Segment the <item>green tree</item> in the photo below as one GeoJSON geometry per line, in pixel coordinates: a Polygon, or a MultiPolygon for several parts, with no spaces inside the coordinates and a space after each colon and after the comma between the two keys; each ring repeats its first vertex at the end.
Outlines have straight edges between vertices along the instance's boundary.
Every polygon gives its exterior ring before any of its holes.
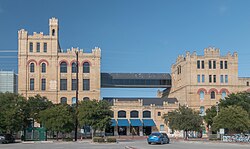
{"type": "Polygon", "coordinates": [[[194,111],[193,109],[183,106],[180,106],[179,109],[173,111],[168,113],[168,114],[163,116],[163,117],[171,129],[176,130],[184,130],[185,134],[184,133],[185,140],[187,137],[187,131],[197,131],[201,130],[201,125],[203,124],[202,119],[202,117],[200,116],[198,111],[194,111]]]}
{"type": "MultiPolygon", "coordinates": [[[[108,102],[102,100],[100,101],[92,100],[94,101],[83,101],[80,103],[79,104],[78,113],[78,117],[80,126],[91,126],[95,134],[96,130],[98,130],[103,131],[110,124],[112,112],[110,108],[111,108],[108,102]]],[[[93,136],[92,137],[93,139],[93,136]]]]}
{"type": "Polygon", "coordinates": [[[206,115],[203,117],[207,125],[207,127],[212,126],[213,122],[213,118],[217,115],[216,106],[212,106],[212,107],[207,109],[206,111],[206,115]]]}
{"type": "Polygon", "coordinates": [[[25,112],[24,110],[26,105],[26,101],[25,98],[17,94],[7,92],[5,93],[0,93],[0,132],[5,133],[13,133],[22,130],[23,126],[24,126],[25,112]]]}
{"type": "Polygon", "coordinates": [[[235,105],[240,106],[248,113],[250,119],[250,93],[248,92],[240,92],[238,93],[233,93],[229,95],[224,99],[226,100],[220,100],[219,107],[220,108],[227,107],[235,105]]]}
{"type": "Polygon", "coordinates": [[[41,120],[44,127],[49,130],[54,131],[57,133],[57,141],[58,139],[58,133],[60,132],[64,134],[64,133],[68,133],[72,131],[74,128],[74,124],[72,108],[68,105],[64,104],[59,104],[51,107],[42,111],[40,111],[39,116],[40,120],[41,120]]]}
{"type": "Polygon", "coordinates": [[[226,128],[228,129],[230,133],[240,133],[249,131],[250,127],[250,120],[247,111],[246,111],[240,106],[231,106],[223,108],[222,108],[218,116],[214,117],[213,121],[212,130],[217,131],[221,128],[226,128]]]}
{"type": "Polygon", "coordinates": [[[44,96],[43,97],[38,94],[33,97],[29,97],[27,101],[26,110],[25,108],[27,115],[28,113],[28,118],[31,119],[35,120],[35,121],[40,123],[39,113],[44,110],[48,108],[52,107],[53,103],[50,101],[44,96]]]}

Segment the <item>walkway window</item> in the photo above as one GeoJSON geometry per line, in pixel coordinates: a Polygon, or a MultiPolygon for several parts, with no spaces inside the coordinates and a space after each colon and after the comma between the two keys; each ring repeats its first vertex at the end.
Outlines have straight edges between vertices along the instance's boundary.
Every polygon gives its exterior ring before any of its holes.
{"type": "Polygon", "coordinates": [[[199,95],[201,100],[205,99],[204,98],[204,91],[200,91],[199,95]]]}
{"type": "Polygon", "coordinates": [[[210,93],[211,99],[215,99],[215,91],[213,91],[210,93]]]}
{"type": "Polygon", "coordinates": [[[35,69],[34,67],[35,67],[34,63],[31,63],[30,66],[30,72],[33,73],[35,69]]]}
{"type": "Polygon", "coordinates": [[[62,104],[67,104],[67,98],[65,97],[61,97],[60,102],[62,104]]]}
{"type": "Polygon", "coordinates": [[[200,69],[200,60],[197,60],[197,69],[200,69]]]}
{"type": "Polygon", "coordinates": [[[67,73],[67,63],[66,62],[62,62],[60,65],[60,73],[67,73]]]}
{"type": "Polygon", "coordinates": [[[209,83],[212,83],[212,75],[209,75],[209,83]]]}
{"type": "Polygon", "coordinates": [[[205,75],[202,75],[202,83],[206,82],[205,81],[205,75]]]}
{"type": "Polygon", "coordinates": [[[89,101],[90,100],[89,97],[85,97],[84,96],[83,101],[89,101]]]}
{"type": "Polygon", "coordinates": [[[140,112],[136,111],[131,111],[130,114],[130,118],[138,118],[139,116],[138,117],[139,114],[138,113],[140,112]]]}
{"type": "Polygon", "coordinates": [[[89,73],[90,71],[90,66],[88,62],[84,62],[83,67],[83,73],[89,73]]]}
{"type": "Polygon", "coordinates": [[[126,111],[118,111],[118,118],[126,118],[126,111]]]}
{"type": "Polygon", "coordinates": [[[227,61],[224,61],[224,68],[227,69],[228,68],[227,61]]]}
{"type": "Polygon", "coordinates": [[[149,111],[143,111],[143,118],[151,118],[151,112],[149,111]]]}
{"type": "Polygon", "coordinates": [[[76,73],[77,72],[77,68],[76,63],[75,61],[73,64],[72,62],[72,73],[76,73]]]}
{"type": "Polygon", "coordinates": [[[220,61],[220,69],[223,69],[223,61],[220,61]]]}
{"type": "Polygon", "coordinates": [[[247,82],[246,85],[249,86],[249,82],[247,82]]]}
{"type": "Polygon", "coordinates": [[[203,70],[205,66],[204,61],[205,60],[201,61],[202,63],[201,62],[201,67],[203,70]]]}
{"type": "Polygon", "coordinates": [[[226,91],[223,91],[222,94],[222,99],[224,100],[227,95],[226,96],[226,91]]]}
{"type": "Polygon", "coordinates": [[[213,82],[216,83],[216,75],[213,75],[213,82]]]}
{"type": "Polygon", "coordinates": [[[44,63],[42,63],[42,73],[46,73],[46,64],[44,63]]]}
{"type": "Polygon", "coordinates": [[[161,116],[161,112],[157,112],[159,113],[156,115],[161,116]]]}
{"type": "Polygon", "coordinates": [[[212,69],[212,62],[213,61],[209,60],[209,69],[212,69]]]}
{"type": "Polygon", "coordinates": [[[216,69],[216,61],[214,59],[213,64],[213,69],[216,69]]]}

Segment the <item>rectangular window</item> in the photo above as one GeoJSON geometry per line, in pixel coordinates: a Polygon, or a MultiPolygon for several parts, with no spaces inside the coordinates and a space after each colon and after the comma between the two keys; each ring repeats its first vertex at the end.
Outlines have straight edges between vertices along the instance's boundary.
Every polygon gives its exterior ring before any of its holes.
{"type": "Polygon", "coordinates": [[[220,75],[220,83],[224,83],[224,76],[222,75],[220,75]]]}
{"type": "Polygon", "coordinates": [[[162,125],[164,124],[160,125],[160,131],[164,131],[164,125],[162,125]]]}
{"type": "Polygon", "coordinates": [[[41,86],[41,90],[46,90],[46,79],[43,78],[42,81],[41,86]]]}
{"type": "Polygon", "coordinates": [[[34,90],[34,78],[31,78],[30,81],[30,90],[34,90]]]}
{"type": "Polygon", "coordinates": [[[88,79],[83,79],[83,90],[90,90],[90,80],[88,79]]]}
{"type": "Polygon", "coordinates": [[[200,61],[202,62],[201,68],[202,67],[203,70],[205,65],[204,62],[204,61],[200,61]]]}
{"type": "Polygon", "coordinates": [[[29,44],[29,51],[32,52],[33,52],[33,43],[31,41],[29,44]]]}
{"type": "Polygon", "coordinates": [[[206,82],[205,81],[205,75],[202,75],[202,83],[206,82]]]}
{"type": "Polygon", "coordinates": [[[200,60],[197,60],[197,69],[200,69],[200,60]]]}
{"type": "Polygon", "coordinates": [[[213,69],[216,69],[216,61],[213,61],[213,69]]]}
{"type": "Polygon", "coordinates": [[[60,79],[60,90],[67,90],[67,79],[60,79]]]}
{"type": "Polygon", "coordinates": [[[36,50],[37,48],[37,52],[40,52],[40,43],[38,41],[37,46],[36,50]]]}
{"type": "Polygon", "coordinates": [[[228,75],[225,75],[225,83],[228,83],[228,75]]]}
{"type": "Polygon", "coordinates": [[[212,83],[212,75],[209,75],[209,83],[212,83]]]}
{"type": "Polygon", "coordinates": [[[220,69],[223,69],[223,61],[220,61],[220,69]]]}
{"type": "Polygon", "coordinates": [[[197,75],[197,82],[200,83],[200,75],[197,75]]]}
{"type": "Polygon", "coordinates": [[[224,61],[224,68],[227,69],[228,68],[227,61],[224,61]]]}
{"type": "Polygon", "coordinates": [[[76,79],[72,79],[71,86],[71,90],[76,90],[77,84],[77,80],[76,79]]]}
{"type": "Polygon", "coordinates": [[[212,69],[212,62],[213,61],[209,60],[209,69],[212,69]]]}
{"type": "Polygon", "coordinates": [[[213,80],[215,84],[216,82],[216,75],[213,75],[213,80]]]}
{"type": "Polygon", "coordinates": [[[47,43],[44,43],[44,46],[43,46],[45,54],[47,51],[47,43]]]}

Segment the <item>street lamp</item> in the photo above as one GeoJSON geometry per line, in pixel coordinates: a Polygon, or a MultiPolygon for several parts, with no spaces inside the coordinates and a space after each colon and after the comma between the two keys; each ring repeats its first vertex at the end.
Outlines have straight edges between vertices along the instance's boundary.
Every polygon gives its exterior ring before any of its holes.
{"type": "Polygon", "coordinates": [[[76,57],[76,98],[75,113],[75,141],[77,141],[77,137],[78,123],[78,116],[77,118],[78,110],[78,50],[75,51],[76,57]]]}

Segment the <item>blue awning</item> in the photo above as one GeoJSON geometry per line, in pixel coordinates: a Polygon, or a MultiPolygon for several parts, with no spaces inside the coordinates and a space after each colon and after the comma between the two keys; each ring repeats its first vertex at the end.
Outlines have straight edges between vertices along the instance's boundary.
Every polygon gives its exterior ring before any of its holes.
{"type": "Polygon", "coordinates": [[[117,126],[117,123],[115,119],[111,119],[111,126],[117,126]]]}
{"type": "Polygon", "coordinates": [[[118,123],[118,126],[129,126],[129,124],[128,119],[117,119],[118,123]]]}
{"type": "Polygon", "coordinates": [[[142,120],[143,122],[143,126],[156,126],[155,121],[154,123],[153,119],[144,119],[142,120]]]}
{"type": "Polygon", "coordinates": [[[142,123],[140,119],[130,119],[130,122],[131,126],[142,126],[142,123]]]}

